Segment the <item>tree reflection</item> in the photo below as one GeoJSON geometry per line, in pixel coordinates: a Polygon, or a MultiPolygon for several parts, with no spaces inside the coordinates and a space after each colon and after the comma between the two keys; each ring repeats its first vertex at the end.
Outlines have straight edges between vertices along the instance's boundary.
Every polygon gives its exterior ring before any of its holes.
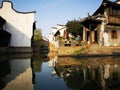
{"type": "Polygon", "coordinates": [[[49,57],[46,56],[48,55],[39,53],[34,53],[31,59],[32,63],[30,63],[34,66],[33,67],[34,72],[41,72],[42,68],[41,65],[42,67],[42,62],[48,62],[49,61],[49,57]]]}
{"type": "Polygon", "coordinates": [[[35,77],[36,79],[35,75],[36,72],[41,72],[42,70],[42,63],[44,62],[48,62],[49,58],[47,55],[48,54],[43,54],[36,52],[38,53],[33,53],[33,56],[31,58],[31,62],[32,74],[33,78],[32,79],[33,84],[37,83],[35,81],[35,77]]]}
{"type": "Polygon", "coordinates": [[[101,61],[100,62],[98,58],[94,59],[91,58],[91,62],[90,63],[90,59],[85,59],[85,58],[82,60],[78,62],[78,59],[76,62],[76,60],[72,58],[70,60],[70,57],[65,58],[59,57],[59,59],[54,67],[55,70],[57,75],[61,78],[63,78],[66,84],[70,89],[77,90],[106,90],[111,88],[115,88],[120,89],[120,76],[119,78],[120,73],[119,66],[120,68],[119,61],[112,62],[112,58],[108,60],[106,58],[102,59],[100,58],[101,61]],[[106,60],[103,64],[102,62],[106,59],[106,60]],[[93,63],[94,62],[96,63],[93,63]]]}
{"type": "MultiPolygon", "coordinates": [[[[74,71],[70,72],[68,77],[67,75],[65,79],[64,77],[66,83],[69,88],[76,89],[80,89],[82,84],[84,80],[83,79],[83,74],[82,70],[76,70],[78,71],[72,70],[74,71]]],[[[68,73],[65,73],[67,74],[68,74],[68,73]]]]}

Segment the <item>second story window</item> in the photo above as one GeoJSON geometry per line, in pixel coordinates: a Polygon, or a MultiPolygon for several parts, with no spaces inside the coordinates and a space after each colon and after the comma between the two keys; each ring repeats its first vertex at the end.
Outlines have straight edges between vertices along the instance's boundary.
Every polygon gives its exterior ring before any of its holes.
{"type": "Polygon", "coordinates": [[[114,10],[113,8],[113,15],[120,16],[120,10],[114,10]]]}
{"type": "Polygon", "coordinates": [[[120,9],[110,8],[110,15],[116,16],[120,16],[120,9]]]}

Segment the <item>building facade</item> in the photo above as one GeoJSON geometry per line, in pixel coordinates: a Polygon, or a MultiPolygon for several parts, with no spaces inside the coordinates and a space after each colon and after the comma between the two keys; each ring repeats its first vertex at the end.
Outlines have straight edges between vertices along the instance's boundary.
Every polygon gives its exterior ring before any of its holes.
{"type": "Polygon", "coordinates": [[[87,42],[89,41],[92,44],[96,43],[100,45],[101,46],[120,46],[120,19],[120,1],[118,0],[113,2],[108,0],[103,0],[103,1],[100,6],[94,13],[92,16],[88,16],[88,17],[82,19],[81,22],[81,23],[84,27],[83,35],[83,39],[87,42]],[[107,41],[104,41],[104,33],[107,32],[105,39],[107,38],[107,41]],[[105,45],[106,42],[110,44],[105,45]]]}
{"type": "Polygon", "coordinates": [[[60,41],[64,40],[63,41],[68,37],[69,37],[69,33],[68,35],[66,28],[67,29],[65,25],[57,24],[57,26],[56,27],[52,27],[52,31],[49,35],[49,42],[53,44],[55,47],[59,47],[60,41]]]}
{"type": "Polygon", "coordinates": [[[0,9],[0,15],[6,22],[3,26],[3,30],[4,30],[9,33],[11,34],[11,36],[9,46],[14,47],[31,47],[31,39],[33,35],[33,28],[35,13],[35,11],[29,12],[22,12],[16,11],[13,7],[13,3],[10,1],[3,1],[1,6],[0,9]]]}

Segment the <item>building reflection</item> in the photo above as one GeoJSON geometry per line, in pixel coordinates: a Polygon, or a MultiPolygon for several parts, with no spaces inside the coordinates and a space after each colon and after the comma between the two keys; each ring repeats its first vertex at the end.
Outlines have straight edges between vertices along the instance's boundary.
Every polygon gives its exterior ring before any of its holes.
{"type": "Polygon", "coordinates": [[[52,59],[48,62],[50,63],[49,65],[55,68],[53,69],[52,74],[52,75],[56,75],[60,78],[63,78],[66,84],[70,89],[79,90],[120,90],[120,58],[118,58],[114,59],[113,57],[95,58],[81,58],[77,59],[68,57],[59,57],[59,59],[56,55],[55,58],[52,59]]]}
{"type": "Polygon", "coordinates": [[[31,61],[31,55],[27,54],[29,55],[25,54],[23,55],[19,54],[21,55],[16,55],[12,56],[12,55],[5,58],[7,59],[2,60],[0,63],[0,72],[3,72],[1,73],[0,74],[0,85],[1,83],[0,88],[2,90],[33,90],[32,77],[31,61]]]}

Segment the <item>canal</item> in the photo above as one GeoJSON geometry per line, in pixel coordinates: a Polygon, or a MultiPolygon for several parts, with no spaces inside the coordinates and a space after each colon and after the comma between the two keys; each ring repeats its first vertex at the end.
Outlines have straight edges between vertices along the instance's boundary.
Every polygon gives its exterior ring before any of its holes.
{"type": "Polygon", "coordinates": [[[91,57],[83,58],[67,57],[49,56],[44,54],[42,55],[38,53],[34,54],[19,54],[4,56],[0,56],[0,90],[120,90],[120,57],[91,57]]]}

